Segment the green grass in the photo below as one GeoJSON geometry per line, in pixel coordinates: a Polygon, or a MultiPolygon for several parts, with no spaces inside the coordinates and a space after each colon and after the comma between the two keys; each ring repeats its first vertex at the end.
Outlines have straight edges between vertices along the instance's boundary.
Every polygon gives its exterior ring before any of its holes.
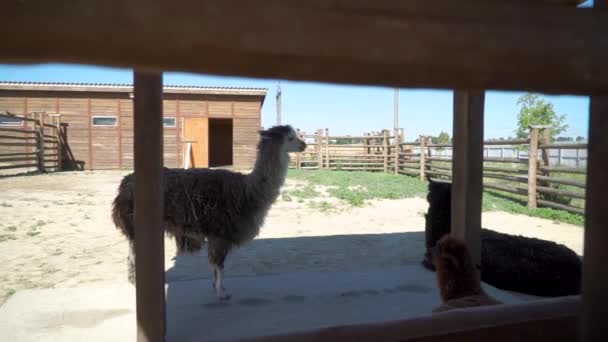
{"type": "MultiPolygon", "coordinates": [[[[427,186],[426,182],[421,181],[415,178],[383,173],[361,172],[337,171],[322,170],[318,171],[300,170],[290,170],[287,176],[291,179],[308,182],[308,186],[325,186],[329,187],[327,191],[332,196],[342,200],[354,206],[360,206],[364,205],[366,201],[374,199],[395,199],[425,196],[427,186]]],[[[292,190],[288,194],[294,197],[298,197],[292,190]]]]}
{"type": "Polygon", "coordinates": [[[570,213],[562,210],[558,210],[550,208],[528,208],[525,203],[522,196],[520,196],[504,192],[491,190],[484,192],[482,206],[482,211],[503,211],[516,214],[521,214],[529,216],[553,220],[553,221],[567,223],[582,226],[584,223],[584,217],[581,215],[570,213]]]}
{"type": "MultiPolygon", "coordinates": [[[[382,173],[347,171],[309,170],[289,170],[288,179],[307,182],[306,186],[301,189],[288,191],[283,193],[283,200],[291,200],[295,199],[300,202],[304,202],[303,198],[312,198],[315,191],[314,186],[326,186],[330,195],[346,202],[353,206],[358,207],[365,205],[366,201],[374,199],[394,199],[418,197],[426,197],[428,183],[415,177],[382,173]]],[[[522,196],[494,190],[484,191],[482,209],[486,211],[501,211],[548,219],[558,222],[568,223],[581,226],[585,223],[583,216],[549,208],[539,208],[533,209],[526,206],[526,199],[522,196]]],[[[309,203],[309,207],[317,208],[323,211],[328,211],[331,207],[330,203],[317,202],[309,203]]],[[[563,174],[559,177],[578,176],[570,174],[563,174]]]]}

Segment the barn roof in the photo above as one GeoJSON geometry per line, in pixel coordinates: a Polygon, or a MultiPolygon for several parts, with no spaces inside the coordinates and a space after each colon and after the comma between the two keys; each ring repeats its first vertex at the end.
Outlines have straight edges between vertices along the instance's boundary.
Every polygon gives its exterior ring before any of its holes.
{"type": "MultiPolygon", "coordinates": [[[[129,84],[84,83],[43,82],[26,82],[0,81],[0,90],[48,91],[66,91],[89,92],[125,92],[129,93],[133,92],[133,85],[129,84]]],[[[195,86],[173,85],[165,85],[163,89],[165,93],[174,94],[192,94],[215,95],[229,95],[260,96],[265,97],[267,94],[267,88],[235,87],[217,87],[195,86]]]]}

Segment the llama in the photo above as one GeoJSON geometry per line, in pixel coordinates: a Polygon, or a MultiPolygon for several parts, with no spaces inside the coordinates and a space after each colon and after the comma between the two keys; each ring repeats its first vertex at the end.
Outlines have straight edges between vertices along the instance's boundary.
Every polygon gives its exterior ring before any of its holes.
{"type": "MultiPolygon", "coordinates": [[[[566,246],[549,241],[521,236],[510,235],[486,229],[481,229],[481,280],[500,289],[540,296],[553,297],[580,294],[581,287],[582,263],[581,258],[573,251],[566,246]]],[[[440,237],[451,232],[451,184],[447,183],[430,181],[427,199],[430,208],[425,216],[426,224],[425,230],[427,250],[422,264],[433,271],[432,258],[433,248],[440,237]]]]}
{"type": "Polygon", "coordinates": [[[503,304],[486,294],[481,285],[477,268],[474,264],[468,248],[464,242],[447,234],[442,237],[437,243],[434,249],[433,258],[433,264],[436,270],[438,286],[443,304],[432,311],[434,312],[441,312],[459,308],[503,304]]]}
{"type": "MultiPolygon", "coordinates": [[[[195,252],[201,249],[206,241],[208,249],[208,258],[213,271],[213,287],[219,300],[228,300],[231,296],[225,292],[223,285],[223,276],[224,262],[231,249],[250,241],[257,236],[264,221],[268,211],[278,196],[286,177],[289,161],[289,152],[302,152],[306,147],[306,143],[300,139],[291,126],[276,126],[264,131],[260,131],[261,138],[257,146],[257,157],[253,171],[247,174],[222,170],[200,169],[172,169],[164,168],[163,178],[164,200],[164,227],[166,234],[175,238],[178,254],[195,252]]],[[[133,209],[134,211],[134,179],[136,175],[132,173],[124,177],[120,184],[117,195],[113,203],[112,216],[114,224],[129,239],[128,278],[131,283],[135,284],[135,263],[133,209]]]]}

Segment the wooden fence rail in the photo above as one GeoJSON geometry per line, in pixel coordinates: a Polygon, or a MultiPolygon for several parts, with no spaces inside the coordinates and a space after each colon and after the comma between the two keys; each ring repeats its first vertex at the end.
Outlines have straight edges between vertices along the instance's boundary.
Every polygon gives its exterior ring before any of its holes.
{"type": "Polygon", "coordinates": [[[62,135],[61,114],[48,114],[44,112],[40,112],[30,113],[26,116],[15,115],[7,112],[2,112],[0,117],[13,119],[15,123],[0,125],[0,170],[30,169],[35,168],[38,172],[55,171],[60,171],[62,168],[62,148],[64,144],[62,135]]]}
{"type": "MultiPolygon", "coordinates": [[[[421,136],[414,142],[403,142],[405,138],[396,131],[383,130],[379,132],[366,133],[362,136],[330,136],[328,129],[320,129],[314,134],[302,135],[309,139],[309,148],[305,151],[294,155],[290,167],[297,169],[320,169],[354,171],[387,172],[401,175],[414,176],[424,179],[440,179],[451,182],[452,157],[441,156],[441,152],[452,148],[451,144],[432,144],[429,136],[421,136]]],[[[585,169],[549,165],[548,149],[587,149],[587,143],[576,143],[560,144],[550,143],[548,128],[544,126],[531,127],[531,135],[536,134],[538,138],[530,139],[492,140],[483,142],[487,149],[501,150],[500,157],[485,156],[483,172],[484,188],[527,197],[528,206],[534,207],[538,206],[564,210],[581,215],[584,211],[585,185],[584,179],[572,179],[585,174],[585,169]],[[504,151],[505,145],[518,150],[517,157],[506,157],[504,151]],[[571,201],[583,202],[582,206],[570,205],[571,201]]]]}

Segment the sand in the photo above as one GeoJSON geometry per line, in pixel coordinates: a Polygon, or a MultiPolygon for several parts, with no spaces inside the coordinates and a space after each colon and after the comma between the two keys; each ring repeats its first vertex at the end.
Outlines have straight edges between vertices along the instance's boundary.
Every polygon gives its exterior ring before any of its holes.
{"type": "MultiPolygon", "coordinates": [[[[126,172],[116,171],[97,171],[0,178],[0,304],[16,291],[35,288],[60,288],[122,283],[126,282],[126,261],[127,245],[124,239],[111,223],[110,208],[119,181],[126,172]]],[[[227,277],[282,274],[303,271],[325,272],[365,270],[419,263],[423,254],[424,240],[424,212],[428,209],[424,197],[411,199],[374,201],[363,208],[352,208],[335,200],[323,199],[331,204],[332,209],[322,210],[304,202],[278,200],[271,210],[259,237],[251,243],[235,251],[228,259],[226,269],[227,277]]],[[[498,231],[553,240],[565,244],[581,255],[583,250],[583,228],[576,226],[501,212],[488,212],[483,214],[483,225],[498,231]]],[[[166,238],[165,264],[168,281],[205,278],[210,276],[204,252],[176,259],[174,242],[166,238]]],[[[294,181],[288,181],[287,188],[297,185],[294,181]]]]}

